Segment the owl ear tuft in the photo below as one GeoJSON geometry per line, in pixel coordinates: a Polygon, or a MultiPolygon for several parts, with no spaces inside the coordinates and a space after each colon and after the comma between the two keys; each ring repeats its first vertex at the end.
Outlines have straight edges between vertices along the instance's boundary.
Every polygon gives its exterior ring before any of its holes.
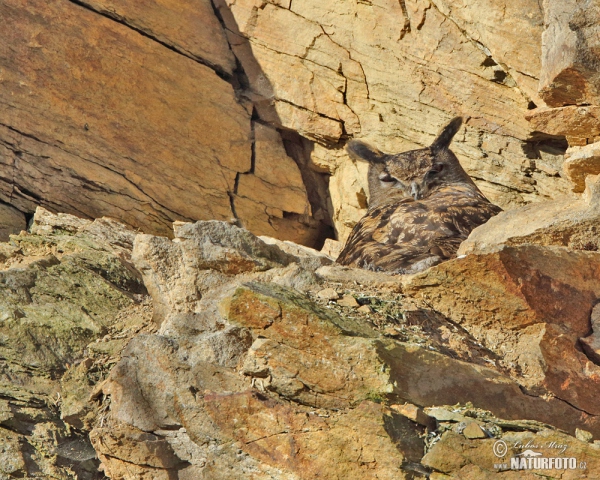
{"type": "Polygon", "coordinates": [[[383,163],[387,155],[383,153],[376,148],[369,145],[359,140],[352,140],[346,145],[346,149],[352,159],[359,160],[365,160],[371,163],[383,163]]]}
{"type": "Polygon", "coordinates": [[[450,121],[448,125],[446,125],[436,139],[435,139],[430,148],[434,151],[439,151],[448,148],[453,138],[460,128],[463,121],[462,117],[456,117],[450,121]]]}

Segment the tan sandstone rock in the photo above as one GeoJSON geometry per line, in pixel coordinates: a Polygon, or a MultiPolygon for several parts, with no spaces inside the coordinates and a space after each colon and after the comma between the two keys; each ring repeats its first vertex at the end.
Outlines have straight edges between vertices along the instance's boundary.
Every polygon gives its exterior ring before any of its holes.
{"type": "Polygon", "coordinates": [[[255,122],[254,127],[253,164],[250,170],[238,175],[233,200],[237,217],[241,219],[241,225],[256,234],[268,235],[284,240],[291,240],[297,243],[313,246],[321,233],[311,216],[311,207],[298,165],[287,154],[280,135],[275,129],[255,122]]]}
{"type": "Polygon", "coordinates": [[[568,149],[565,155],[565,160],[563,167],[566,177],[573,183],[573,192],[584,192],[586,184],[586,177],[589,175],[596,175],[600,174],[600,143],[595,143],[580,147],[572,147],[568,149]]]}
{"type": "Polygon", "coordinates": [[[543,5],[545,29],[542,38],[542,68],[540,78],[540,95],[550,107],[578,104],[600,104],[600,74],[597,67],[600,57],[598,51],[600,44],[598,23],[600,22],[600,6],[595,2],[579,2],[575,0],[556,2],[545,0],[543,5]]]}
{"type": "Polygon", "coordinates": [[[490,253],[498,250],[507,245],[531,244],[565,246],[573,249],[595,251],[600,248],[600,233],[597,227],[600,216],[600,176],[587,176],[585,194],[580,198],[564,197],[557,200],[530,205],[501,213],[473,231],[461,245],[458,251],[458,255],[477,253],[490,253]]]}
{"type": "Polygon", "coordinates": [[[184,462],[176,456],[168,442],[159,436],[139,430],[128,425],[119,424],[106,428],[101,428],[94,430],[90,438],[99,455],[103,465],[105,474],[112,479],[126,479],[132,476],[141,480],[168,480],[177,474],[177,466],[184,462]]]}
{"type": "Polygon", "coordinates": [[[252,0],[219,3],[219,10],[230,32],[229,37],[233,49],[247,73],[250,84],[247,94],[252,98],[262,119],[275,125],[293,129],[316,142],[311,157],[314,168],[334,174],[330,186],[335,227],[339,238],[343,240],[353,225],[363,215],[368,195],[362,168],[353,165],[340,147],[347,136],[367,138],[384,151],[392,153],[429,144],[442,124],[458,113],[469,117],[463,134],[457,138],[453,147],[468,171],[492,201],[507,207],[535,201],[542,196],[553,197],[569,188],[566,181],[537,161],[548,146],[543,142],[527,142],[533,130],[522,116],[535,104],[544,106],[537,93],[540,64],[539,57],[543,20],[538,1],[505,1],[474,4],[438,1],[396,2],[392,0],[332,6],[319,1],[258,3],[252,0]]]}
{"type": "Polygon", "coordinates": [[[526,115],[527,120],[531,123],[531,128],[536,131],[543,132],[552,135],[563,135],[569,137],[573,137],[587,139],[593,138],[600,135],[600,106],[594,105],[580,106],[573,105],[564,107],[550,108],[539,108],[531,112],[526,115]]]}

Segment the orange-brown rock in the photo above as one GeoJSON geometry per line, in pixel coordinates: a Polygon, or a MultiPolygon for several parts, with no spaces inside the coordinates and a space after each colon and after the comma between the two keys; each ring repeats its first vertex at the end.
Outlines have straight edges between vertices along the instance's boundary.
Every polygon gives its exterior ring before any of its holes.
{"type": "Polygon", "coordinates": [[[587,175],[600,175],[600,143],[593,143],[589,145],[578,147],[572,147],[568,149],[565,155],[565,161],[563,165],[563,169],[566,176],[573,184],[573,191],[580,193],[585,190],[587,175]]]}
{"type": "MultiPolygon", "coordinates": [[[[235,395],[205,395],[203,399],[204,407],[223,434],[240,443],[248,454],[266,464],[282,469],[297,478],[306,479],[319,477],[333,478],[337,475],[350,479],[409,478],[401,467],[404,462],[419,460],[422,453],[422,441],[419,437],[420,430],[406,418],[386,412],[379,403],[365,401],[353,409],[339,411],[333,414],[285,405],[265,398],[255,393],[247,392],[235,395]]],[[[194,431],[194,425],[189,425],[187,430],[194,431]]]]}
{"type": "Polygon", "coordinates": [[[173,48],[181,53],[231,76],[235,67],[235,58],[229,47],[225,33],[214,13],[210,0],[202,0],[192,3],[184,3],[171,0],[164,1],[150,0],[131,2],[120,0],[83,0],[81,3],[106,16],[113,18],[150,37],[173,48]]]}
{"type": "MultiPolygon", "coordinates": [[[[536,433],[530,432],[507,432],[499,437],[482,440],[469,440],[454,432],[446,432],[442,437],[425,456],[422,463],[436,471],[443,472],[448,475],[439,477],[466,480],[494,480],[498,479],[519,480],[535,480],[542,474],[551,478],[574,480],[581,478],[594,478],[597,470],[600,466],[600,453],[598,449],[574,438],[549,429],[545,429],[536,433]],[[576,458],[575,468],[535,468],[532,460],[530,469],[511,469],[511,461],[517,460],[519,464],[524,455],[525,465],[528,465],[527,449],[544,458],[560,458],[562,463],[563,459],[576,458]],[[500,441],[505,443],[506,449],[504,456],[494,454],[494,445],[500,441]]],[[[539,465],[539,459],[534,463],[539,465]]]]}
{"type": "Polygon", "coordinates": [[[318,242],[321,233],[312,215],[311,207],[299,168],[293,159],[287,154],[280,135],[275,129],[259,123],[254,123],[253,165],[249,171],[242,173],[238,176],[233,200],[236,214],[241,219],[241,224],[251,232],[294,241],[306,245],[313,245],[318,242]]]}
{"type": "Polygon", "coordinates": [[[597,66],[600,61],[599,49],[600,45],[598,24],[600,20],[600,8],[596,2],[579,2],[575,0],[567,0],[560,2],[545,0],[543,4],[545,30],[542,36],[542,66],[540,78],[540,95],[549,106],[556,107],[577,104],[600,104],[600,75],[597,66]]]}
{"type": "Polygon", "coordinates": [[[232,86],[209,68],[123,25],[68,1],[53,3],[12,1],[0,5],[0,14],[13,28],[2,30],[0,42],[11,46],[2,57],[0,63],[3,73],[0,114],[1,162],[12,174],[0,183],[1,196],[23,211],[33,211],[36,204],[93,217],[110,215],[146,229],[167,234],[169,224],[173,219],[228,218],[233,216],[227,191],[233,191],[236,173],[250,169],[251,147],[249,115],[236,101],[232,86]]]}
{"type": "Polygon", "coordinates": [[[99,428],[94,430],[90,437],[102,463],[105,475],[112,479],[127,479],[133,477],[142,480],[171,480],[183,462],[173,451],[167,440],[159,436],[139,430],[129,425],[118,424],[105,428],[99,428]]]}
{"type": "Polygon", "coordinates": [[[600,135],[600,106],[594,105],[580,106],[572,105],[563,107],[551,108],[539,108],[527,114],[525,118],[531,123],[531,129],[535,131],[542,132],[552,135],[561,135],[582,138],[593,138],[600,135]]]}
{"type": "Polygon", "coordinates": [[[66,0],[50,5],[12,0],[2,4],[0,13],[13,27],[0,33],[0,43],[11,46],[0,58],[0,67],[3,71],[0,114],[0,166],[11,173],[0,178],[0,198],[23,212],[34,212],[36,205],[93,218],[108,215],[150,232],[169,235],[172,220],[236,219],[253,232],[309,244],[319,243],[322,225],[315,220],[298,166],[287,154],[278,131],[259,124],[252,129],[248,101],[238,100],[238,81],[234,76],[235,60],[209,0],[200,1],[194,8],[170,2],[147,2],[91,1],[83,6],[66,0]]]}
{"type": "Polygon", "coordinates": [[[600,297],[600,254],[595,252],[572,251],[565,248],[523,245],[512,247],[506,246],[493,253],[468,255],[442,264],[406,280],[403,292],[412,295],[423,296],[437,310],[464,327],[485,345],[500,356],[503,364],[513,371],[513,378],[524,386],[534,389],[545,388],[557,397],[592,415],[600,415],[596,399],[600,392],[600,368],[581,352],[578,345],[578,338],[590,332],[589,316],[593,306],[600,297]]]}
{"type": "Polygon", "coordinates": [[[563,246],[578,250],[597,251],[600,247],[600,233],[597,228],[600,217],[600,176],[587,176],[585,193],[580,197],[567,196],[551,201],[529,205],[509,211],[502,212],[481,226],[476,228],[461,245],[458,251],[458,256],[473,253],[490,253],[498,250],[507,245],[517,245],[530,244],[563,246]]]}

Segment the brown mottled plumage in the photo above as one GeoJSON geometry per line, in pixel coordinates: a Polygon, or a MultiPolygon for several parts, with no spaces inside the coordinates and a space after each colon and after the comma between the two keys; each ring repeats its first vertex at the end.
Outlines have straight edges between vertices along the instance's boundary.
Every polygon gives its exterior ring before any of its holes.
{"type": "Polygon", "coordinates": [[[355,226],[337,260],[340,264],[400,274],[415,273],[455,256],[460,244],[474,229],[502,210],[489,202],[460,165],[457,158],[448,148],[452,139],[462,124],[462,119],[458,117],[452,120],[442,131],[430,147],[394,155],[386,155],[362,142],[353,140],[346,147],[353,158],[370,161],[369,172],[370,204],[368,212],[355,226]]]}

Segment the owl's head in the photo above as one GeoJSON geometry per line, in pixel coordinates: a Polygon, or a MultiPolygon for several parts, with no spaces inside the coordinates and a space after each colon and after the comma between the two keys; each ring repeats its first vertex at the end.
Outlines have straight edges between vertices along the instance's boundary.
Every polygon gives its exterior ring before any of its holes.
{"type": "Polygon", "coordinates": [[[473,182],[461,166],[456,157],[449,149],[450,143],[462,124],[462,117],[456,117],[445,127],[429,147],[392,155],[382,153],[377,149],[359,140],[353,140],[346,146],[351,158],[366,160],[370,163],[369,172],[370,207],[386,202],[412,197],[417,200],[427,197],[439,187],[450,184],[465,183],[476,188],[473,182]]]}

